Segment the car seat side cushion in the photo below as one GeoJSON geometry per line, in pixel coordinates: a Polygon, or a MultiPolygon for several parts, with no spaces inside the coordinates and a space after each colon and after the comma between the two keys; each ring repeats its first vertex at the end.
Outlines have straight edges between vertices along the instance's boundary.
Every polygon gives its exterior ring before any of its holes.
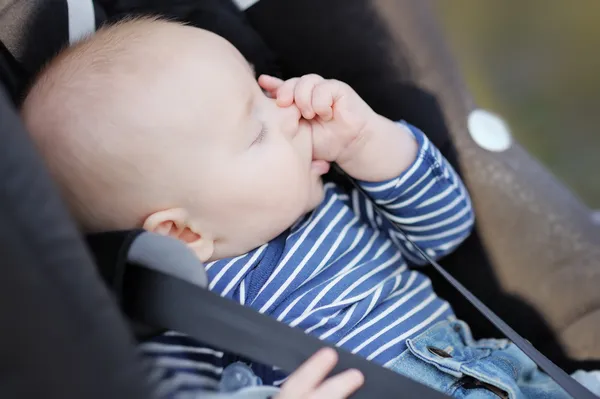
{"type": "Polygon", "coordinates": [[[0,195],[0,254],[2,260],[0,271],[0,345],[0,367],[3,371],[0,386],[0,397],[36,398],[45,397],[72,399],[79,398],[101,399],[122,397],[145,399],[151,394],[142,365],[139,361],[130,332],[109,293],[101,282],[76,228],[60,198],[57,190],[33,146],[5,92],[0,85],[0,178],[3,185],[0,195]]]}

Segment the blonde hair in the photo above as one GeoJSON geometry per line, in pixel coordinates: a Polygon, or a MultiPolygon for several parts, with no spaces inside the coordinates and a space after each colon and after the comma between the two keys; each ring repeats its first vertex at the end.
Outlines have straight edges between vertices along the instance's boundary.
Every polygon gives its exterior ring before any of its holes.
{"type": "MultiPolygon", "coordinates": [[[[160,167],[151,161],[160,149],[148,149],[145,144],[149,121],[144,127],[144,119],[150,115],[128,115],[129,109],[118,98],[124,92],[140,89],[142,80],[148,79],[142,70],[165,61],[153,50],[153,40],[158,40],[173,27],[182,25],[153,16],[126,20],[101,28],[98,32],[63,50],[38,75],[23,103],[21,110],[24,122],[77,220],[86,231],[132,228],[140,226],[144,217],[163,201],[167,205],[169,187],[164,187],[170,179],[152,179],[153,174],[160,174],[160,167]]],[[[134,98],[144,93],[131,94],[134,98]]]]}

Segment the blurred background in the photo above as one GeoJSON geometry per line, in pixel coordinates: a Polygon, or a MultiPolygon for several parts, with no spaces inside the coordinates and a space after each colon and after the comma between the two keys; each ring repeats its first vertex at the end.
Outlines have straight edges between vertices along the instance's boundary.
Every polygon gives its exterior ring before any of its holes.
{"type": "Polygon", "coordinates": [[[600,0],[580,0],[569,2],[561,0],[434,0],[449,43],[456,56],[466,81],[479,105],[501,115],[509,124],[516,139],[563,181],[592,208],[600,209],[600,0]]]}

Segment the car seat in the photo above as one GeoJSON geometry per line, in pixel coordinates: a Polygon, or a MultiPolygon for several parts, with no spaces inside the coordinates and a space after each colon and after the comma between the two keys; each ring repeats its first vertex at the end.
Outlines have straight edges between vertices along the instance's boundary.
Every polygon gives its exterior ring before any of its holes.
{"type": "MultiPolygon", "coordinates": [[[[591,334],[597,326],[597,290],[587,292],[572,284],[566,288],[546,283],[545,276],[565,278],[586,276],[581,285],[597,282],[598,266],[596,247],[597,230],[589,229],[589,212],[515,144],[503,153],[490,153],[477,146],[469,135],[467,112],[474,108],[456,74],[428,12],[415,2],[401,7],[392,2],[354,2],[351,8],[331,0],[327,4],[336,6],[333,20],[317,22],[314,17],[325,2],[286,2],[291,9],[283,10],[277,1],[262,0],[244,12],[245,26],[259,33],[255,37],[277,57],[277,67],[286,75],[315,72],[349,81],[379,111],[392,118],[394,112],[406,114],[403,118],[424,128],[452,161],[452,142],[458,150],[461,168],[474,198],[484,237],[486,220],[502,222],[515,213],[523,220],[536,222],[515,230],[539,247],[523,248],[503,223],[498,225],[497,235],[488,234],[485,249],[475,237],[444,263],[448,268],[514,326],[524,319],[502,313],[505,302],[486,301],[484,291],[498,294],[508,286],[509,293],[530,294],[518,290],[515,274],[516,266],[535,266],[536,274],[526,274],[527,279],[538,277],[538,284],[563,297],[558,315],[553,315],[554,308],[544,301],[544,288],[538,302],[526,297],[544,319],[561,323],[541,325],[521,333],[541,347],[550,334],[558,337],[559,348],[580,359],[598,359],[598,345],[591,334]],[[362,42],[354,39],[353,46],[323,46],[339,50],[331,55],[302,44],[297,33],[310,22],[315,31],[345,27],[350,20],[363,35],[362,42]],[[554,253],[565,257],[560,265],[540,259],[529,265],[528,251],[539,251],[541,246],[556,248],[554,253]],[[370,50],[369,37],[373,43],[387,43],[387,47],[372,46],[384,55],[382,64],[359,62],[370,50]],[[499,248],[523,251],[508,262],[504,256],[495,256],[489,264],[483,256],[499,248]],[[508,199],[513,192],[514,200],[499,209],[514,212],[503,215],[491,214],[498,197],[508,199]],[[518,183],[513,191],[498,192],[486,173],[501,182],[518,183]],[[550,222],[563,221],[565,229],[548,236],[543,228],[550,222]],[[575,350],[563,343],[565,330],[574,337],[575,350]],[[293,60],[292,46],[304,52],[303,60],[293,60]],[[372,85],[387,89],[379,94],[367,83],[368,77],[376,77],[372,85]],[[495,273],[478,275],[479,269],[488,270],[493,263],[495,273]],[[364,32],[384,35],[385,41],[364,32]],[[390,14],[398,18],[391,29],[390,14]],[[531,210],[530,197],[539,199],[531,210]],[[287,46],[282,38],[289,29],[287,46]],[[406,60],[386,63],[395,57],[406,60]],[[548,193],[558,193],[555,201],[548,193]]],[[[92,261],[67,214],[11,106],[19,102],[30,76],[61,47],[86,31],[72,20],[83,17],[94,26],[102,21],[104,11],[97,4],[86,9],[83,0],[18,0],[5,3],[0,10],[0,76],[12,100],[3,95],[0,111],[1,157],[0,177],[5,184],[0,197],[2,220],[0,248],[4,260],[2,290],[7,299],[0,302],[0,315],[5,326],[1,360],[12,367],[3,366],[2,380],[7,397],[151,397],[152,393],[134,349],[132,335],[93,268],[92,261]],[[69,375],[78,375],[75,381],[65,379],[69,375]]],[[[159,283],[143,270],[127,278],[116,266],[146,263],[141,258],[129,259],[134,243],[145,234],[138,232],[120,232],[87,240],[99,263],[111,266],[99,269],[127,312],[136,312],[135,298],[158,298],[152,294],[159,283]]],[[[294,359],[279,359],[291,369],[311,352],[305,348],[294,353],[289,346],[281,354],[293,354],[294,359]]],[[[364,365],[369,381],[393,381],[384,369],[364,365]]],[[[194,274],[195,283],[167,280],[194,295],[192,287],[202,283],[202,276],[194,274]]],[[[459,314],[482,332],[486,323],[478,322],[453,302],[459,314]]],[[[162,253],[168,253],[178,259],[186,256],[171,242],[162,253]]],[[[156,326],[174,328],[162,320],[148,320],[156,326]]],[[[170,264],[167,260],[145,266],[155,268],[170,264]]],[[[117,2],[112,2],[113,15],[120,11],[117,2]]],[[[347,362],[360,362],[357,358],[342,359],[347,362]]],[[[320,345],[312,341],[312,350],[320,345]]],[[[134,314],[144,321],[144,314],[134,314]]]]}
{"type": "MultiPolygon", "coordinates": [[[[553,360],[568,370],[590,365],[585,362],[600,359],[600,335],[596,331],[600,325],[600,292],[596,288],[600,280],[600,227],[593,222],[591,211],[511,138],[505,122],[477,106],[459,74],[428,1],[356,0],[349,2],[341,0],[289,0],[181,1],[176,4],[165,0],[101,0],[110,19],[138,13],[159,13],[214,31],[230,40],[255,65],[257,72],[287,77],[316,73],[348,82],[378,112],[392,119],[403,119],[423,129],[464,178],[473,198],[478,224],[476,233],[442,263],[449,271],[520,333],[525,336],[553,360]]],[[[437,292],[451,302],[459,317],[468,320],[477,336],[494,336],[498,334],[455,290],[431,273],[437,292]]]]}

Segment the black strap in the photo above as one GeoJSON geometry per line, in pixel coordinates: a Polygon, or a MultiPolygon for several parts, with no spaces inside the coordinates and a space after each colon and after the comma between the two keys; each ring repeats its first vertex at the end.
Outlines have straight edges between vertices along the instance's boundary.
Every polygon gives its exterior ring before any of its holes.
{"type": "MultiPolygon", "coordinates": [[[[306,334],[300,329],[291,327],[272,318],[259,313],[181,279],[139,266],[132,266],[126,271],[123,302],[126,313],[137,320],[152,326],[175,330],[191,336],[208,345],[249,358],[260,363],[281,367],[284,371],[291,372],[299,367],[307,358],[326,345],[323,341],[306,334]]],[[[358,399],[395,398],[442,399],[448,397],[432,389],[351,353],[335,348],[339,353],[339,361],[332,374],[351,368],[358,368],[365,375],[365,385],[351,397],[358,399]]]]}
{"type": "MultiPolygon", "coordinates": [[[[571,377],[539,351],[528,341],[523,338],[482,302],[468,290],[423,250],[411,240],[398,224],[390,221],[396,229],[410,244],[414,246],[424,259],[432,265],[439,274],[457,290],[480,312],[510,340],[567,392],[576,399],[599,399],[593,394],[586,388],[571,377]]],[[[368,195],[356,182],[350,180],[354,187],[368,197],[368,195]]],[[[373,205],[383,218],[385,216],[381,209],[373,201],[373,205]]]]}

